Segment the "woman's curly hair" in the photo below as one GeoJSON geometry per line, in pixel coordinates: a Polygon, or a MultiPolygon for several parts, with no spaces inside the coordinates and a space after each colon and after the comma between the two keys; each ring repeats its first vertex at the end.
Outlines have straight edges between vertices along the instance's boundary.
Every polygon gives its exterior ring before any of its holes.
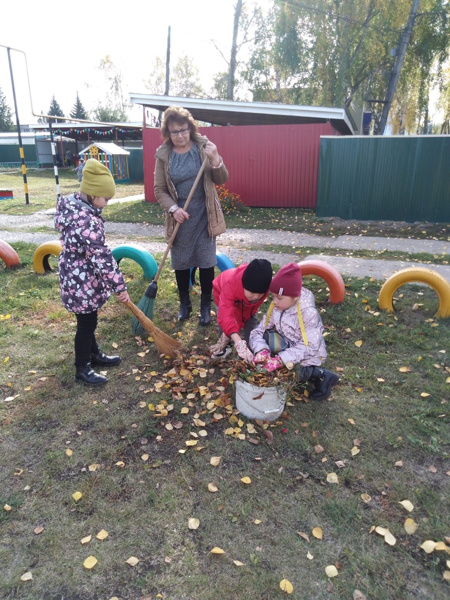
{"type": "Polygon", "coordinates": [[[161,133],[166,141],[170,139],[169,126],[172,122],[178,124],[180,127],[187,124],[190,130],[190,138],[195,141],[198,135],[199,135],[197,125],[191,113],[186,108],[175,106],[171,106],[166,109],[163,115],[163,119],[161,127],[161,133]]]}

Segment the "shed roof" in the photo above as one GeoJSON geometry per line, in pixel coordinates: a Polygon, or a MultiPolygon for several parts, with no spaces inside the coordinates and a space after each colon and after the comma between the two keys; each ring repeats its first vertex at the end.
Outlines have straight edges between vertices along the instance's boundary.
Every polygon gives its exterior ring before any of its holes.
{"type": "Polygon", "coordinates": [[[170,106],[177,105],[188,109],[196,120],[207,122],[216,125],[265,125],[331,122],[334,128],[344,135],[352,135],[356,128],[351,118],[344,109],[337,108],[293,105],[261,102],[250,102],[215,100],[155,95],[138,93],[130,93],[130,100],[132,104],[136,104],[163,111],[170,106]]]}
{"type": "Polygon", "coordinates": [[[113,143],[104,143],[93,143],[88,146],[80,151],[79,150],[79,154],[85,153],[93,146],[97,147],[103,152],[109,155],[128,155],[131,153],[124,149],[113,143]]]}

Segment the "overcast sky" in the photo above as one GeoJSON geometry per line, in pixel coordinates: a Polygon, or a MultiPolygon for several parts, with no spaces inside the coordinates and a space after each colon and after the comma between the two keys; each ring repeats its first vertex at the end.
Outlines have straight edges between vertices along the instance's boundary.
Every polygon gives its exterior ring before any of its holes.
{"type": "MultiPolygon", "coordinates": [[[[104,91],[104,76],[98,68],[101,59],[108,55],[122,73],[124,92],[149,93],[143,82],[149,77],[154,57],[159,56],[165,60],[168,29],[171,25],[171,60],[172,66],[183,53],[191,58],[200,70],[202,82],[206,89],[211,88],[213,74],[227,69],[227,64],[211,42],[213,38],[228,58],[230,51],[235,0],[132,0],[117,2],[63,2],[55,0],[22,0],[22,2],[2,2],[0,44],[25,52],[27,62],[34,113],[47,113],[53,94],[66,116],[71,112],[78,92],[82,103],[87,110],[93,110],[102,99],[104,91]]],[[[38,121],[32,114],[23,52],[10,51],[20,122],[24,124],[38,121]]],[[[7,99],[9,106],[14,110],[7,50],[0,46],[0,86],[7,99]]],[[[137,108],[131,117],[140,118],[141,112],[137,108]]]]}

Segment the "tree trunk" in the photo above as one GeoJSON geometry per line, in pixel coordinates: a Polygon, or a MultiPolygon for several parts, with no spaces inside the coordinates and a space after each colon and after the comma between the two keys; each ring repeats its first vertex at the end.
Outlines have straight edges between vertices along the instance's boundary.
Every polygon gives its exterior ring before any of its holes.
{"type": "Polygon", "coordinates": [[[235,78],[235,74],[237,62],[236,60],[237,50],[237,39],[239,27],[239,23],[240,17],[242,10],[243,0],[237,0],[235,8],[233,30],[233,34],[231,51],[229,69],[227,81],[227,100],[233,100],[234,94],[235,78]]]}
{"type": "Polygon", "coordinates": [[[413,0],[407,24],[400,38],[396,53],[394,65],[391,72],[387,91],[384,102],[384,105],[376,135],[383,135],[386,127],[388,116],[392,103],[401,70],[404,60],[406,52],[410,39],[420,0],[413,0]]]}

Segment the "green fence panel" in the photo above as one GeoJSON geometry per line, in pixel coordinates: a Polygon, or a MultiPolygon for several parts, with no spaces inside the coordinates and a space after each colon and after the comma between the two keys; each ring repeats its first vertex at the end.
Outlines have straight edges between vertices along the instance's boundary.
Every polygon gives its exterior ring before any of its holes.
{"type": "Polygon", "coordinates": [[[339,217],[344,219],[405,221],[450,222],[450,136],[385,136],[327,137],[321,137],[316,213],[320,217],[339,217]]]}
{"type": "MultiPolygon", "coordinates": [[[[20,151],[20,147],[16,144],[7,144],[3,145],[0,145],[0,163],[17,163],[21,164],[20,151]]],[[[24,152],[25,162],[36,163],[37,159],[36,149],[35,145],[26,144],[23,146],[24,152]]]]}
{"type": "Polygon", "coordinates": [[[143,154],[143,148],[129,149],[129,150],[130,154],[128,158],[130,180],[134,182],[144,182],[143,154]]]}

